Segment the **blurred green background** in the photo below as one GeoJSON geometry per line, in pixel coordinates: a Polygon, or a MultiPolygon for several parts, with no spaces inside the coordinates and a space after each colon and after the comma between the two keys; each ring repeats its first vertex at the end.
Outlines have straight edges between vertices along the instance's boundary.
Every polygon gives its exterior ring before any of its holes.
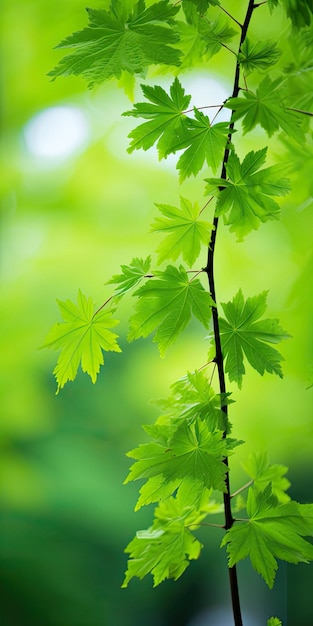
{"type": "MultiPolygon", "coordinates": [[[[69,33],[86,25],[85,3],[80,0],[46,2],[42,0],[2,0],[1,135],[1,325],[2,343],[1,376],[1,497],[0,581],[2,598],[0,616],[3,626],[219,626],[227,626],[229,605],[225,554],[218,548],[219,532],[200,532],[205,546],[200,561],[193,563],[177,583],[169,581],[153,590],[151,580],[133,581],[127,590],[120,590],[126,563],[123,551],[136,529],[149,526],[152,515],[150,508],[134,513],[138,485],[122,486],[130,464],[124,453],[144,440],[140,425],[156,419],[157,412],[148,399],[167,395],[171,382],[206,362],[208,343],[198,325],[193,324],[162,361],[149,340],[128,345],[125,340],[131,298],[120,307],[122,354],[108,354],[95,386],[82,374],[56,397],[53,370],[57,354],[39,350],[51,325],[59,319],[55,298],[75,300],[79,287],[100,305],[111,293],[105,282],[134,256],[145,256],[155,249],[159,238],[146,234],[154,215],[154,202],[177,204],[179,193],[201,202],[203,191],[202,175],[179,188],[173,159],[158,164],[155,152],[127,155],[127,135],[134,122],[119,115],[132,107],[125,94],[112,83],[89,93],[83,80],[71,78],[50,82],[47,73],[62,55],[52,48],[69,33]]],[[[284,380],[248,371],[241,393],[230,387],[237,402],[230,407],[235,435],[247,441],[232,461],[231,479],[234,490],[246,480],[240,463],[251,450],[269,450],[271,460],[290,466],[291,496],[304,503],[313,500],[313,444],[312,389],[306,389],[312,376],[312,231],[312,145],[284,144],[275,139],[271,144],[270,160],[288,161],[294,190],[283,202],[282,222],[267,224],[240,244],[222,225],[219,233],[216,264],[218,296],[223,302],[232,297],[240,285],[247,296],[269,289],[269,316],[277,317],[293,337],[281,347],[286,360],[284,380]]],[[[274,590],[270,593],[246,563],[238,566],[246,626],[261,626],[272,613],[288,621],[289,626],[311,626],[313,619],[311,592],[313,581],[312,566],[281,567],[274,590]]],[[[187,91],[192,90],[196,106],[223,99],[230,93],[233,66],[224,50],[214,61],[212,73],[206,68],[180,78],[187,91]]],[[[282,41],[287,37],[286,22],[279,10],[270,22],[260,13],[252,28],[282,41]]],[[[260,130],[242,144],[239,153],[267,145],[267,137],[260,130]]],[[[290,61],[292,50],[285,46],[282,62],[290,61]]],[[[156,77],[149,82],[169,85],[169,79],[156,77]]],[[[92,7],[101,8],[103,3],[93,0],[92,7]]],[[[244,10],[246,3],[241,1],[238,11],[244,10]]]]}

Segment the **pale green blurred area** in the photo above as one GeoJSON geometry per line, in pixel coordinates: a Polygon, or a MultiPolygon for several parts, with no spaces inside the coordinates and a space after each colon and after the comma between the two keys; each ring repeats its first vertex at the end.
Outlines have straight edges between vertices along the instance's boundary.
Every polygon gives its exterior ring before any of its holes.
{"type": "MultiPolygon", "coordinates": [[[[203,202],[203,176],[178,186],[174,161],[158,163],[155,153],[126,154],[132,120],[119,116],[132,105],[115,83],[88,93],[83,80],[70,78],[50,82],[46,75],[62,54],[52,49],[65,35],[86,25],[84,2],[4,1],[2,5],[1,260],[1,472],[1,623],[5,626],[134,626],[138,624],[169,626],[196,624],[196,614],[224,604],[228,597],[225,555],[217,548],[221,537],[203,530],[200,535],[206,546],[199,562],[193,563],[178,583],[167,582],[154,591],[150,580],[134,581],[127,590],[120,590],[126,559],[122,551],[137,529],[150,525],[152,509],[133,514],[138,485],[122,486],[129,464],[124,453],[145,439],[139,425],[153,420],[158,415],[148,399],[168,395],[170,383],[206,362],[209,342],[197,324],[193,324],[162,361],[155,345],[148,341],[128,345],[125,338],[132,301],[126,299],[119,312],[122,354],[107,354],[95,387],[82,373],[57,396],[52,372],[58,355],[39,349],[51,325],[60,319],[55,299],[75,299],[79,288],[100,305],[111,293],[105,282],[134,256],[144,257],[156,248],[159,238],[147,233],[155,213],[154,202],[177,204],[179,194],[203,202]],[[87,138],[68,158],[34,157],[25,139],[25,126],[40,112],[59,105],[80,110],[87,128],[87,138]]],[[[312,146],[293,146],[290,152],[276,139],[271,144],[270,161],[288,161],[294,191],[282,202],[282,222],[268,223],[241,243],[221,225],[216,256],[216,280],[219,301],[228,301],[241,286],[246,297],[269,289],[269,317],[279,317],[283,327],[293,336],[280,347],[286,360],[283,380],[267,375],[263,378],[248,369],[241,392],[230,386],[235,402],[230,408],[234,435],[246,441],[231,462],[231,479],[234,491],[246,480],[240,464],[250,451],[268,449],[272,461],[289,465],[292,497],[302,502],[313,501],[312,455],[313,451],[312,389],[307,389],[313,369],[312,292],[312,146]]],[[[312,566],[281,569],[276,588],[271,594],[246,563],[239,567],[244,609],[252,626],[262,624],[272,613],[289,619],[288,625],[312,625],[312,566]]],[[[239,154],[267,145],[268,138],[260,131],[247,139],[239,154]]],[[[267,28],[267,34],[285,32],[286,23],[279,12],[267,28]]],[[[215,79],[228,55],[225,51],[214,61],[215,79]]],[[[200,81],[188,74],[181,79],[187,90],[200,81]]],[[[227,96],[234,67],[229,63],[229,74],[222,81],[227,96]]],[[[194,104],[205,105],[205,94],[197,90],[194,104]]],[[[259,15],[253,29],[263,33],[264,23],[259,15]]],[[[91,6],[99,9],[103,3],[95,0],[91,6]]],[[[206,264],[205,249],[199,267],[206,264]]]]}

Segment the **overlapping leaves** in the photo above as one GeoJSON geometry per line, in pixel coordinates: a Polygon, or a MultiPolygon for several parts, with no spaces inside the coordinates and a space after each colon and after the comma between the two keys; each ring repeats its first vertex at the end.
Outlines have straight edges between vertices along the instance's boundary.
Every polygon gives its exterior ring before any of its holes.
{"type": "Polygon", "coordinates": [[[270,464],[267,452],[259,452],[250,455],[243,464],[244,469],[253,481],[254,487],[256,491],[263,491],[266,486],[271,483],[273,493],[280,503],[288,502],[290,498],[286,491],[290,487],[290,483],[285,475],[289,469],[286,466],[277,464],[270,464]]]}
{"type": "Polygon", "coordinates": [[[176,166],[180,173],[180,182],[191,176],[196,176],[201,170],[205,163],[215,172],[221,163],[228,139],[229,132],[229,124],[226,122],[222,122],[211,125],[209,118],[196,108],[194,108],[194,119],[190,118],[188,127],[182,140],[178,140],[172,147],[172,152],[184,149],[184,153],[180,156],[176,166]]]}
{"type": "Polygon", "coordinates": [[[225,360],[225,370],[228,374],[230,381],[235,381],[241,388],[243,375],[245,374],[244,357],[248,360],[251,366],[263,375],[265,371],[282,377],[281,362],[283,358],[279,351],[268,344],[276,344],[290,336],[281,327],[277,319],[261,319],[266,309],[267,291],[253,297],[249,297],[245,301],[240,289],[231,302],[221,304],[226,318],[220,318],[220,328],[223,356],[225,360]]]}
{"type": "Polygon", "coordinates": [[[171,345],[186,326],[190,319],[192,314],[207,328],[211,317],[211,307],[214,303],[208,293],[202,286],[198,279],[189,279],[188,275],[182,265],[179,269],[169,264],[164,272],[155,272],[155,277],[149,280],[134,293],[137,297],[136,312],[129,320],[130,331],[128,337],[130,341],[143,337],[147,337],[150,333],[155,331],[154,341],[158,343],[160,354],[163,356],[167,348],[171,345]]]}
{"type": "Polygon", "coordinates": [[[146,8],[144,0],[138,0],[131,13],[121,0],[112,0],[109,11],[103,10],[87,9],[89,21],[88,26],[82,30],[72,34],[59,44],[58,48],[72,48],[73,52],[62,59],[54,70],[49,73],[54,78],[61,75],[81,75],[87,79],[90,87],[113,77],[120,78],[123,71],[133,74],[141,74],[152,64],[179,65],[180,51],[172,45],[178,42],[178,36],[172,27],[174,17],[180,8],[165,0],[161,0],[146,8]]]}
{"type": "MultiPolygon", "coordinates": [[[[226,421],[225,413],[221,410],[221,406],[231,401],[227,396],[222,398],[220,394],[216,394],[210,384],[204,371],[190,372],[184,377],[173,384],[171,388],[172,392],[169,397],[153,401],[162,412],[155,425],[146,426],[145,429],[154,441],[168,450],[169,441],[178,427],[184,423],[187,429],[197,420],[205,421],[210,432],[221,431],[229,432],[230,428],[226,421]]],[[[169,478],[165,481],[162,473],[155,476],[149,477],[146,482],[140,489],[140,496],[136,505],[136,510],[142,506],[168,498],[181,484],[181,478],[175,477],[169,478]]],[[[195,494],[202,493],[204,488],[202,481],[195,481],[193,476],[192,482],[195,494]]],[[[220,437],[216,438],[219,444],[220,437]]],[[[160,460],[157,455],[156,461],[160,460]]]]}
{"type": "Polygon", "coordinates": [[[273,200],[271,196],[282,196],[287,194],[289,190],[289,181],[282,174],[282,167],[278,165],[260,169],[265,162],[267,147],[256,152],[252,151],[247,154],[242,163],[233,150],[230,155],[227,166],[227,180],[220,178],[207,178],[206,193],[217,197],[216,211],[217,215],[223,215],[226,224],[230,225],[230,230],[235,232],[240,240],[253,229],[258,229],[261,222],[278,219],[280,211],[279,205],[273,200]]]}
{"type": "Polygon", "coordinates": [[[289,136],[291,136],[298,141],[302,141],[303,134],[301,128],[301,119],[297,113],[288,110],[284,105],[281,96],[281,77],[273,81],[267,75],[259,85],[255,93],[249,90],[242,92],[244,97],[230,98],[224,106],[233,110],[233,121],[243,118],[243,128],[245,133],[250,131],[259,123],[271,137],[276,131],[282,130],[289,136]]]}
{"type": "Polygon", "coordinates": [[[299,504],[293,500],[281,505],[273,494],[270,483],[262,493],[252,488],[249,489],[247,505],[248,520],[234,525],[226,534],[221,545],[227,545],[230,567],[249,556],[253,567],[263,578],[269,587],[273,587],[277,566],[277,558],[292,563],[307,563],[313,560],[313,545],[303,538],[313,536],[313,504],[299,504]]]}
{"type": "Polygon", "coordinates": [[[210,428],[213,430],[217,429],[226,431],[228,427],[225,421],[225,415],[221,410],[221,406],[231,402],[229,398],[229,394],[223,396],[216,394],[208,380],[207,376],[203,370],[193,372],[189,372],[171,386],[172,394],[167,398],[155,401],[156,405],[161,408],[167,418],[186,420],[189,424],[197,417],[207,421],[210,428]]]}
{"type": "Polygon", "coordinates": [[[166,236],[157,249],[159,263],[167,259],[176,260],[180,254],[186,263],[191,267],[199,255],[201,244],[208,245],[212,228],[212,224],[200,219],[200,210],[197,201],[193,204],[186,198],[180,197],[180,209],[170,205],[160,204],[155,204],[164,217],[157,217],[151,227],[151,232],[157,232],[166,233],[166,236]]]}
{"type": "Polygon", "coordinates": [[[128,566],[123,584],[125,588],[133,577],[137,577],[141,579],[148,574],[152,574],[155,587],[167,578],[178,579],[189,565],[190,560],[199,558],[202,545],[191,532],[191,527],[195,528],[207,514],[209,506],[207,502],[207,491],[194,503],[192,485],[189,484],[179,490],[176,497],[170,497],[165,502],[161,502],[155,511],[155,518],[152,526],[146,530],[137,532],[136,536],[127,547],[125,551],[130,554],[128,566]]]}
{"type": "Polygon", "coordinates": [[[201,492],[204,488],[225,491],[225,479],[227,468],[223,460],[230,454],[232,449],[237,444],[232,440],[226,440],[223,436],[223,432],[218,430],[211,431],[206,421],[197,418],[190,425],[185,421],[173,422],[166,427],[162,424],[156,424],[152,427],[144,427],[155,441],[143,444],[127,454],[137,461],[130,467],[130,472],[125,482],[142,478],[148,479],[162,474],[165,483],[172,483],[177,480],[181,483],[192,481],[195,491],[201,492]]]}
{"type": "Polygon", "coordinates": [[[204,6],[201,12],[194,2],[185,1],[182,3],[186,20],[185,22],[178,21],[179,43],[179,47],[183,55],[180,64],[182,69],[188,69],[206,61],[219,52],[222,48],[228,42],[236,35],[236,31],[232,28],[221,18],[211,21],[207,17],[203,20],[203,13],[206,10],[204,6]]]}
{"type": "Polygon", "coordinates": [[[185,113],[190,101],[190,96],[186,94],[177,77],[170,88],[169,96],[164,89],[158,86],[142,86],[143,93],[149,102],[142,102],[135,104],[133,109],[124,114],[136,117],[142,117],[150,120],[140,125],[129,134],[131,141],[128,152],[141,148],[145,150],[156,144],[160,158],[166,158],[169,154],[184,150],[177,163],[181,181],[192,175],[196,176],[202,168],[205,162],[215,173],[221,162],[229,134],[229,124],[225,122],[218,123],[211,125],[209,118],[196,108],[194,108],[194,117],[188,117],[185,113]]]}
{"type": "Polygon", "coordinates": [[[141,86],[144,96],[150,102],[140,102],[135,104],[133,109],[124,113],[125,116],[141,117],[149,120],[135,128],[129,135],[131,142],[127,152],[142,148],[144,150],[149,149],[152,145],[156,144],[160,159],[166,157],[172,150],[172,145],[177,143],[178,139],[184,136],[188,121],[183,112],[187,109],[190,102],[191,96],[186,94],[179,80],[176,78],[171,86],[169,96],[163,87],[143,85],[141,86]]]}
{"type": "Polygon", "coordinates": [[[112,319],[113,310],[100,310],[94,315],[94,305],[91,298],[87,298],[79,290],[77,306],[69,300],[64,302],[58,301],[59,307],[63,321],[54,325],[50,331],[43,346],[57,350],[61,350],[54,372],[58,385],[58,391],[63,387],[67,381],[73,381],[76,377],[79,365],[81,364],[82,370],[90,375],[94,384],[101,365],[104,361],[102,350],[120,352],[121,350],[116,341],[117,337],[110,329],[118,324],[117,320],[112,319]]]}

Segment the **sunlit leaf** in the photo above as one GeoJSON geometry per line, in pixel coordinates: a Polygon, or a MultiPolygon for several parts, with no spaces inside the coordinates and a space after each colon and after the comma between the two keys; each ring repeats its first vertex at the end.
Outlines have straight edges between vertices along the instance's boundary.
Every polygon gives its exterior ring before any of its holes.
{"type": "Polygon", "coordinates": [[[286,466],[275,464],[270,464],[267,452],[256,452],[258,453],[250,454],[249,456],[242,465],[247,474],[253,479],[255,489],[263,491],[270,482],[271,484],[273,493],[281,503],[287,502],[291,499],[285,491],[290,487],[290,481],[284,476],[288,470],[286,466]]]}
{"type": "Polygon", "coordinates": [[[67,381],[74,381],[80,364],[83,371],[89,374],[95,384],[100,367],[104,362],[102,350],[120,352],[121,350],[116,341],[117,337],[110,329],[118,324],[117,320],[112,319],[113,310],[102,309],[95,313],[92,299],[85,296],[79,290],[77,306],[69,300],[64,302],[58,301],[63,321],[54,325],[50,331],[43,346],[57,350],[61,350],[54,372],[58,385],[58,391],[63,387],[67,381]]]}
{"type": "Polygon", "coordinates": [[[199,219],[200,210],[197,202],[193,204],[187,198],[180,197],[180,209],[170,205],[160,204],[155,204],[164,217],[157,217],[151,227],[151,231],[165,233],[166,236],[157,248],[159,264],[166,259],[176,260],[180,254],[186,263],[191,267],[198,257],[200,252],[201,244],[208,245],[213,225],[203,220],[199,219]]]}
{"type": "Polygon", "coordinates": [[[260,319],[266,310],[267,292],[263,292],[257,296],[250,297],[245,301],[240,289],[231,302],[221,304],[226,318],[220,318],[220,330],[223,354],[225,361],[225,369],[231,381],[237,382],[238,386],[242,387],[242,378],[245,373],[244,356],[251,366],[262,375],[265,371],[276,374],[281,377],[283,376],[280,362],[284,359],[275,348],[267,344],[276,344],[290,336],[281,327],[277,319],[260,319]]]}
{"type": "Polygon", "coordinates": [[[250,518],[245,522],[236,523],[231,529],[227,531],[221,545],[227,545],[230,567],[249,556],[253,567],[263,578],[269,587],[273,587],[277,566],[277,559],[283,560],[292,563],[308,562],[313,560],[313,545],[304,539],[304,537],[313,536],[313,504],[299,504],[293,501],[280,505],[271,491],[271,484],[263,492],[256,492],[253,488],[249,489],[247,505],[247,512],[250,518]]]}
{"type": "Polygon", "coordinates": [[[142,337],[146,337],[152,332],[156,331],[153,341],[157,342],[162,357],[167,348],[171,345],[186,326],[190,319],[192,314],[207,328],[211,317],[211,306],[214,304],[209,294],[202,286],[198,279],[189,278],[183,266],[178,269],[170,264],[164,272],[154,272],[155,277],[147,281],[135,294],[138,298],[136,305],[136,312],[129,320],[130,331],[128,337],[130,341],[142,337]]]}
{"type": "Polygon", "coordinates": [[[136,149],[148,150],[152,145],[156,144],[160,159],[165,158],[171,151],[171,146],[184,136],[187,125],[187,117],[183,114],[186,109],[187,111],[191,96],[186,94],[178,78],[176,78],[171,86],[169,95],[161,86],[155,86],[141,85],[142,90],[147,102],[136,103],[131,111],[127,111],[122,115],[143,118],[150,120],[140,125],[130,132],[129,136],[132,140],[128,149],[130,153],[136,149]]]}
{"type": "Polygon", "coordinates": [[[151,258],[149,255],[145,260],[135,257],[131,262],[129,266],[125,265],[121,265],[122,274],[113,275],[113,277],[106,283],[116,285],[114,295],[119,296],[123,295],[133,288],[139,284],[149,271],[151,264],[151,258]]]}
{"type": "Polygon", "coordinates": [[[138,0],[131,13],[121,0],[112,0],[109,10],[87,8],[89,22],[88,26],[82,30],[72,34],[59,44],[58,48],[72,48],[73,52],[63,58],[50,74],[54,78],[63,75],[81,75],[87,79],[90,87],[114,77],[120,79],[123,71],[132,74],[141,74],[152,64],[158,64],[179,65],[180,54],[179,50],[171,46],[178,41],[178,36],[172,27],[173,23],[173,18],[179,10],[179,6],[175,6],[167,0],[161,0],[146,8],[144,0],[138,0]]]}
{"type": "Polygon", "coordinates": [[[133,576],[141,579],[148,574],[152,574],[155,587],[167,578],[177,580],[188,566],[190,561],[199,557],[202,545],[196,538],[191,531],[196,529],[201,520],[206,517],[210,505],[206,502],[207,492],[195,502],[190,497],[190,485],[183,489],[179,489],[176,497],[170,497],[156,508],[153,526],[146,530],[138,531],[135,538],[130,542],[125,551],[130,554],[124,581],[122,586],[126,587],[133,576]]]}

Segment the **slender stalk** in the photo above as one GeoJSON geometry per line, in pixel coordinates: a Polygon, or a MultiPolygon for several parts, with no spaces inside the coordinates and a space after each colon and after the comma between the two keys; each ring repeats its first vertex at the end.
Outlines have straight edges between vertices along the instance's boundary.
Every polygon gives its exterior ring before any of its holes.
{"type": "MultiPolygon", "coordinates": [[[[225,396],[226,390],[225,375],[221,345],[221,341],[219,325],[218,310],[215,305],[212,309],[213,328],[216,352],[215,360],[218,372],[220,393],[223,399],[225,396]]],[[[209,287],[212,299],[216,302],[216,296],[214,266],[214,258],[219,219],[217,215],[214,216],[214,228],[211,233],[211,239],[209,245],[206,271],[208,276],[209,287]]],[[[235,626],[243,626],[239,594],[236,566],[234,566],[229,569],[229,576],[234,622],[235,626]]],[[[226,488],[226,492],[224,496],[225,526],[225,530],[230,529],[234,522],[231,507],[231,496],[229,478],[229,474],[227,471],[225,480],[226,488]]],[[[241,36],[239,46],[239,50],[246,37],[251,18],[255,7],[254,0],[249,0],[245,19],[241,28],[241,36]]],[[[234,126],[234,122],[231,120],[229,128],[228,142],[224,152],[221,175],[221,178],[226,180],[227,175],[226,168],[229,156],[229,144],[234,126]]],[[[236,65],[232,97],[237,97],[239,92],[240,66],[237,60],[236,65]]],[[[221,409],[225,416],[226,425],[228,420],[228,410],[227,403],[222,402],[221,409]]],[[[224,462],[228,469],[228,460],[226,457],[224,462]]],[[[227,432],[225,427],[224,438],[226,437],[227,432]]]]}

